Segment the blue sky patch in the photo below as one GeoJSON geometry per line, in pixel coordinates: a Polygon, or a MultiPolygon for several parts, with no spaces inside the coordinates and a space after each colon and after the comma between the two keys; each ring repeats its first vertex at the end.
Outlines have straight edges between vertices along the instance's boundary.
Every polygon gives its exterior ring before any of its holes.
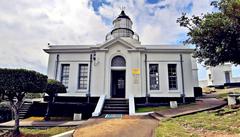
{"type": "Polygon", "coordinates": [[[153,4],[155,4],[159,2],[161,0],[146,0],[146,3],[153,4]]]}
{"type": "Polygon", "coordinates": [[[99,7],[100,7],[105,4],[106,5],[110,5],[110,3],[105,0],[92,0],[92,6],[95,12],[98,12],[99,11],[99,7]]]}

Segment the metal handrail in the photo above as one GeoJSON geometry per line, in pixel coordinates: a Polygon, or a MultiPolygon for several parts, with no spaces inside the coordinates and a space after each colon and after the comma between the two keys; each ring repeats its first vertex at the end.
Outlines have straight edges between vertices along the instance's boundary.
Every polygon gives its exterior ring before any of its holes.
{"type": "MultiPolygon", "coordinates": [[[[114,37],[111,33],[111,32],[107,34],[105,38],[106,42],[107,41],[114,38],[114,37]]],[[[135,33],[134,33],[132,37],[134,39],[138,41],[139,41],[139,35],[135,33]]]]}

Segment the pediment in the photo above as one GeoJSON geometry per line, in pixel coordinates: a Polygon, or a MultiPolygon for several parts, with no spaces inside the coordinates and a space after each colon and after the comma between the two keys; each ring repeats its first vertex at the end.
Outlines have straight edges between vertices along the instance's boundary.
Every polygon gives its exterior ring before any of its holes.
{"type": "Polygon", "coordinates": [[[120,38],[116,38],[114,39],[109,41],[105,43],[101,46],[100,45],[100,49],[108,49],[118,44],[122,45],[123,46],[128,49],[136,49],[136,47],[130,43],[120,38]]]}

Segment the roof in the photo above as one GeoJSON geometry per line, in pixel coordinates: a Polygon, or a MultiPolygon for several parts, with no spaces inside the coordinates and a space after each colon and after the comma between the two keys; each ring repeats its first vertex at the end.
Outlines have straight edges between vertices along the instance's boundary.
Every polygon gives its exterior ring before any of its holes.
{"type": "Polygon", "coordinates": [[[127,47],[129,52],[139,51],[144,52],[164,53],[192,53],[193,51],[193,49],[186,47],[188,46],[178,45],[142,45],[138,42],[135,42],[129,39],[123,38],[115,38],[117,39],[113,39],[102,44],[94,45],[51,45],[50,44],[49,49],[44,49],[45,52],[50,53],[79,53],[83,52],[102,51],[108,51],[109,47],[111,47],[114,43],[118,42],[127,47]]]}
{"type": "Polygon", "coordinates": [[[123,9],[120,14],[117,18],[117,19],[120,18],[126,18],[130,20],[131,20],[125,13],[123,9]]]}

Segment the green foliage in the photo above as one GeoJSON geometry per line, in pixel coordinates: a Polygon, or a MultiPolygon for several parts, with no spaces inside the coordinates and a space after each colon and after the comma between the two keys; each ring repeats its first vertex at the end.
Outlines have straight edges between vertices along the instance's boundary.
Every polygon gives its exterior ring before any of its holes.
{"type": "Polygon", "coordinates": [[[12,116],[12,112],[10,107],[9,104],[4,103],[0,103],[0,122],[5,122],[11,120],[12,116]]]}
{"type": "MultiPolygon", "coordinates": [[[[163,136],[196,136],[193,134],[188,132],[188,129],[191,129],[192,133],[194,131],[203,131],[205,132],[210,131],[214,131],[223,133],[234,134],[239,134],[240,132],[240,110],[239,111],[228,114],[227,114],[220,116],[215,114],[217,113],[213,112],[205,112],[197,113],[192,115],[188,115],[180,117],[169,119],[170,120],[161,121],[159,126],[156,130],[156,133],[158,137],[163,136]]],[[[225,107],[224,112],[234,111],[231,109],[226,108],[225,107]]],[[[200,132],[196,132],[197,134],[200,132]]]]}
{"type": "Polygon", "coordinates": [[[41,98],[43,97],[43,93],[26,93],[25,98],[28,99],[41,98]]]}
{"type": "Polygon", "coordinates": [[[165,122],[160,122],[160,123],[159,127],[155,130],[156,137],[196,137],[197,135],[190,132],[185,129],[180,125],[179,124],[174,122],[175,121],[163,121],[165,122]]]}
{"type": "Polygon", "coordinates": [[[167,110],[165,109],[170,109],[170,107],[166,106],[161,106],[157,107],[142,107],[136,108],[136,112],[138,113],[145,112],[158,111],[167,110]]]}
{"type": "Polygon", "coordinates": [[[64,85],[60,82],[55,80],[49,79],[48,80],[48,84],[47,85],[46,92],[49,96],[53,96],[57,93],[66,93],[66,89],[64,85]]]}
{"type": "Polygon", "coordinates": [[[46,76],[34,71],[31,71],[23,69],[1,69],[0,67],[0,85],[1,89],[0,92],[6,96],[10,99],[12,99],[15,97],[23,98],[25,93],[36,93],[40,92],[41,93],[46,88],[47,80],[47,76],[46,76]]]}
{"type": "Polygon", "coordinates": [[[230,62],[234,64],[240,64],[239,51],[240,53],[240,0],[220,0],[211,4],[219,9],[219,12],[210,13],[206,14],[201,17],[197,16],[193,16],[192,18],[187,17],[185,14],[176,21],[180,24],[180,26],[188,28],[189,30],[188,34],[189,38],[184,42],[188,44],[193,44],[196,46],[194,54],[194,57],[198,59],[199,62],[204,62],[205,65],[215,66],[226,62],[230,62]]]}
{"type": "Polygon", "coordinates": [[[57,93],[66,93],[66,89],[64,85],[60,82],[56,81],[57,80],[48,79],[48,82],[47,87],[45,92],[49,95],[48,104],[47,110],[44,118],[46,121],[49,120],[50,120],[51,111],[49,110],[51,110],[54,98],[57,93]]]}
{"type": "Polygon", "coordinates": [[[19,109],[23,101],[23,99],[26,93],[43,93],[47,85],[47,76],[41,74],[37,72],[23,69],[1,69],[0,67],[0,94],[3,98],[7,97],[6,99],[10,101],[10,104],[12,109],[14,113],[15,121],[14,131],[13,134],[14,136],[18,136],[20,132],[19,131],[19,109]],[[17,100],[15,102],[14,98],[15,99],[17,100]]]}
{"type": "Polygon", "coordinates": [[[74,129],[74,127],[54,127],[52,128],[22,128],[20,129],[21,133],[25,136],[31,136],[35,137],[33,136],[40,137],[47,137],[51,136],[65,132],[69,131],[74,129]]]}

